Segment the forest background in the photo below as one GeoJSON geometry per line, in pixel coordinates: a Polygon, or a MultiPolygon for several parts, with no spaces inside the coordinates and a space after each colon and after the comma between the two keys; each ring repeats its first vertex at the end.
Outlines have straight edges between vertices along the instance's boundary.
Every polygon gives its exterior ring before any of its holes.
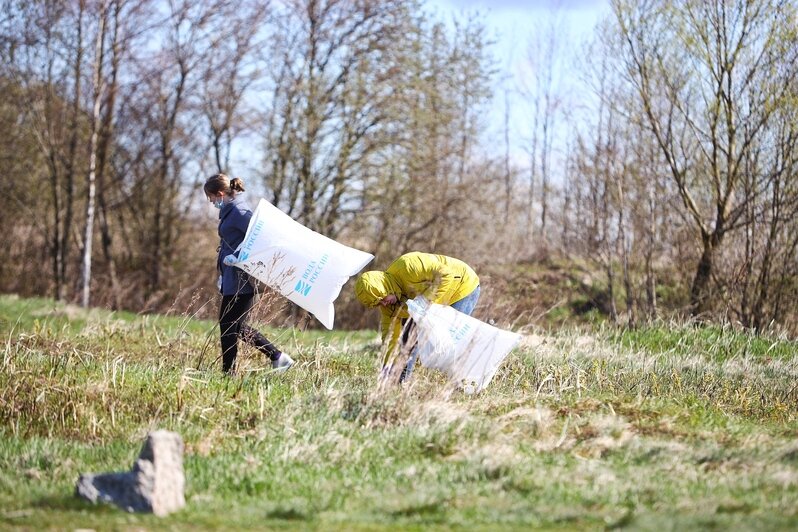
{"type": "MultiPolygon", "coordinates": [[[[632,325],[664,317],[698,317],[760,331],[798,332],[798,76],[798,23],[796,1],[660,2],[614,0],[589,41],[578,46],[566,38],[554,9],[522,44],[530,78],[509,97],[495,90],[501,71],[491,36],[478,12],[445,20],[421,0],[307,0],[90,0],[7,2],[0,13],[0,154],[4,200],[0,223],[6,241],[0,250],[0,291],[131,311],[215,315],[215,218],[201,191],[203,180],[217,171],[244,178],[252,205],[261,195],[303,224],[341,242],[374,253],[377,269],[405,251],[418,250],[454,255],[473,265],[482,278],[485,296],[476,316],[546,326],[587,318],[632,325]],[[564,63],[572,61],[581,92],[570,96],[559,90],[564,63]],[[496,135],[494,112],[504,98],[503,129],[496,135]],[[522,134],[509,125],[520,112],[528,126],[522,134]],[[513,154],[510,147],[524,145],[524,158],[513,154]]],[[[374,325],[345,288],[337,305],[337,327],[352,328],[374,325]]],[[[296,323],[297,310],[282,306],[273,317],[296,323]]]]}

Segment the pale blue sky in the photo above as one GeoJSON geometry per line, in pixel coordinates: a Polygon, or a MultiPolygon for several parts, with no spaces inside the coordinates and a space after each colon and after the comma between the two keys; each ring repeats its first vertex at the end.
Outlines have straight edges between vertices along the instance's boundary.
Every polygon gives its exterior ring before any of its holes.
{"type": "Polygon", "coordinates": [[[459,14],[471,12],[478,12],[485,15],[486,25],[503,33],[505,37],[510,37],[514,34],[523,34],[536,21],[552,12],[557,11],[567,18],[575,33],[582,34],[590,32],[599,18],[609,12],[609,0],[428,0],[427,5],[445,14],[450,13],[459,14]]]}
{"type": "MultiPolygon", "coordinates": [[[[503,133],[506,91],[511,101],[511,157],[520,168],[529,165],[529,157],[525,148],[531,136],[528,127],[531,112],[528,104],[516,93],[528,80],[531,70],[527,57],[529,39],[556,13],[558,20],[563,21],[568,28],[565,48],[575,54],[580,48],[581,42],[590,37],[597,22],[609,12],[609,0],[426,0],[425,6],[434,13],[437,20],[451,21],[453,17],[462,18],[470,13],[478,13],[489,33],[489,37],[496,41],[493,51],[500,72],[497,77],[494,102],[489,112],[487,138],[492,157],[504,154],[503,133]]],[[[244,173],[255,173],[252,167],[260,162],[248,160],[249,151],[243,150],[246,155],[239,157],[241,150],[237,147],[233,155],[234,167],[244,173]]],[[[564,92],[573,93],[575,84],[579,84],[579,72],[564,73],[564,92]]]]}
{"type": "Polygon", "coordinates": [[[581,51],[583,42],[592,37],[596,23],[609,14],[609,0],[427,0],[426,5],[444,20],[463,17],[470,13],[478,13],[486,28],[490,37],[496,41],[493,51],[500,72],[497,80],[494,103],[490,115],[491,136],[497,136],[503,127],[505,102],[504,95],[508,91],[512,109],[511,130],[513,158],[520,164],[528,164],[523,146],[525,138],[529,138],[530,134],[526,129],[529,113],[516,91],[530,84],[532,68],[528,58],[530,40],[555,20],[560,29],[562,72],[559,86],[563,93],[563,99],[567,100],[569,94],[582,92],[580,88],[580,73],[574,70],[573,56],[581,51]]]}

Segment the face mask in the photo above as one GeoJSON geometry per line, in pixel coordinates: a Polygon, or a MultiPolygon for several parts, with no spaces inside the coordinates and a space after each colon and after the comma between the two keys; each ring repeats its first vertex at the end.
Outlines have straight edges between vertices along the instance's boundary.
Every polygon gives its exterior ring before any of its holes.
{"type": "Polygon", "coordinates": [[[224,203],[223,199],[219,199],[213,202],[213,206],[217,209],[221,209],[224,204],[224,203]]]}

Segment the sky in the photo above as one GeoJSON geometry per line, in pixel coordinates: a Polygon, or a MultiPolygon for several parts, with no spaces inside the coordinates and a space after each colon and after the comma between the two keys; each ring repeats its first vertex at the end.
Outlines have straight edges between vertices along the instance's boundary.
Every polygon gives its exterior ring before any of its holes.
{"type": "MultiPolygon", "coordinates": [[[[528,130],[530,111],[523,108],[526,104],[517,93],[521,88],[530,86],[532,73],[528,57],[529,42],[538,28],[545,27],[553,18],[559,20],[558,26],[563,29],[563,54],[576,54],[583,43],[593,35],[596,24],[609,13],[609,0],[427,0],[426,6],[445,20],[460,18],[472,13],[478,13],[490,36],[495,41],[493,53],[500,71],[497,77],[493,105],[490,112],[489,123],[490,135],[499,135],[504,129],[505,93],[510,101],[512,111],[510,122],[512,159],[521,164],[527,164],[528,156],[522,145],[532,135],[528,130]]],[[[578,89],[579,73],[574,71],[571,60],[564,60],[560,86],[562,91],[571,93],[578,89]]]]}
{"type": "MultiPolygon", "coordinates": [[[[480,14],[479,19],[485,24],[489,38],[495,41],[493,52],[499,72],[497,76],[493,103],[488,113],[488,139],[500,139],[502,149],[494,149],[487,155],[498,156],[504,153],[504,133],[505,95],[510,99],[510,119],[511,159],[519,168],[528,167],[529,157],[527,147],[532,134],[528,132],[531,112],[527,104],[516,92],[531,74],[527,58],[528,41],[538,28],[556,12],[568,29],[566,48],[573,51],[579,49],[579,42],[591,36],[596,23],[609,12],[609,0],[426,0],[425,6],[438,20],[451,22],[453,18],[461,19],[470,14],[480,14]]],[[[247,172],[252,170],[241,161],[248,161],[247,157],[234,154],[234,166],[247,172]]],[[[563,77],[567,83],[578,83],[578,72],[565,72],[563,77]]],[[[248,155],[249,151],[245,149],[240,151],[248,155]]]]}
{"type": "Polygon", "coordinates": [[[589,35],[600,18],[609,13],[609,0],[428,0],[427,5],[444,16],[457,16],[476,12],[481,14],[487,28],[498,37],[497,49],[505,58],[517,56],[524,48],[523,42],[527,40],[531,29],[555,12],[562,16],[568,27],[570,33],[576,40],[589,35]]]}

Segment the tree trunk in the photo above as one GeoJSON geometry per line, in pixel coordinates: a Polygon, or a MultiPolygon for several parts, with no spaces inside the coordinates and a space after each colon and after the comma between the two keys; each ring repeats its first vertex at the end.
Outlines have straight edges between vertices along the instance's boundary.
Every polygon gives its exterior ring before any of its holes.
{"type": "Polygon", "coordinates": [[[113,310],[121,309],[121,289],[117,273],[116,261],[112,251],[112,235],[108,217],[106,178],[105,173],[108,149],[113,137],[113,120],[115,108],[117,85],[117,77],[120,57],[119,42],[119,23],[121,7],[119,0],[114,0],[114,26],[111,45],[112,59],[111,63],[110,82],[106,90],[107,96],[106,107],[100,127],[100,131],[97,160],[97,189],[98,219],[100,227],[102,249],[104,258],[106,262],[111,285],[111,306],[113,310]]]}
{"type": "Polygon", "coordinates": [[[648,192],[648,201],[649,205],[647,238],[645,255],[646,287],[647,316],[650,321],[656,318],[657,312],[656,289],[656,276],[653,266],[653,259],[655,246],[656,224],[655,207],[656,209],[655,187],[650,184],[648,192]]]}
{"type": "Polygon", "coordinates": [[[511,209],[512,191],[512,177],[510,165],[510,149],[509,126],[509,101],[507,91],[505,89],[504,134],[504,142],[505,146],[504,163],[505,202],[504,215],[504,222],[505,226],[509,222],[509,218],[511,209]]]}
{"type": "Polygon", "coordinates": [[[98,143],[98,129],[100,125],[100,109],[103,90],[102,85],[102,70],[105,33],[106,6],[104,2],[100,5],[95,52],[95,64],[93,80],[94,86],[93,96],[94,100],[91,125],[90,150],[86,215],[82,269],[82,307],[88,308],[90,301],[92,257],[95,211],[96,174],[98,143]]]}
{"type": "Polygon", "coordinates": [[[617,308],[615,302],[614,286],[615,278],[614,269],[612,263],[612,255],[608,253],[608,259],[606,265],[607,280],[608,284],[607,291],[608,303],[608,307],[610,318],[615,325],[618,321],[617,308]]]}
{"type": "Polygon", "coordinates": [[[771,217],[769,230],[760,268],[760,273],[757,283],[757,296],[751,312],[753,329],[760,332],[768,320],[765,314],[764,309],[770,297],[770,286],[773,255],[774,253],[774,247],[778,245],[777,240],[779,229],[779,221],[781,217],[781,181],[779,176],[774,182],[771,204],[771,217]]]}
{"type": "Polygon", "coordinates": [[[717,244],[716,237],[712,235],[704,235],[702,239],[703,243],[703,249],[701,257],[698,263],[692,284],[691,289],[690,303],[693,316],[700,316],[710,310],[711,306],[711,294],[710,292],[711,282],[714,266],[714,258],[717,244]]]}
{"type": "Polygon", "coordinates": [[[630,328],[636,327],[636,309],[634,293],[629,264],[629,256],[625,226],[625,209],[623,176],[626,172],[626,168],[624,168],[621,176],[616,177],[616,182],[618,198],[618,232],[619,244],[621,248],[622,271],[627,314],[627,323],[630,328]]]}

